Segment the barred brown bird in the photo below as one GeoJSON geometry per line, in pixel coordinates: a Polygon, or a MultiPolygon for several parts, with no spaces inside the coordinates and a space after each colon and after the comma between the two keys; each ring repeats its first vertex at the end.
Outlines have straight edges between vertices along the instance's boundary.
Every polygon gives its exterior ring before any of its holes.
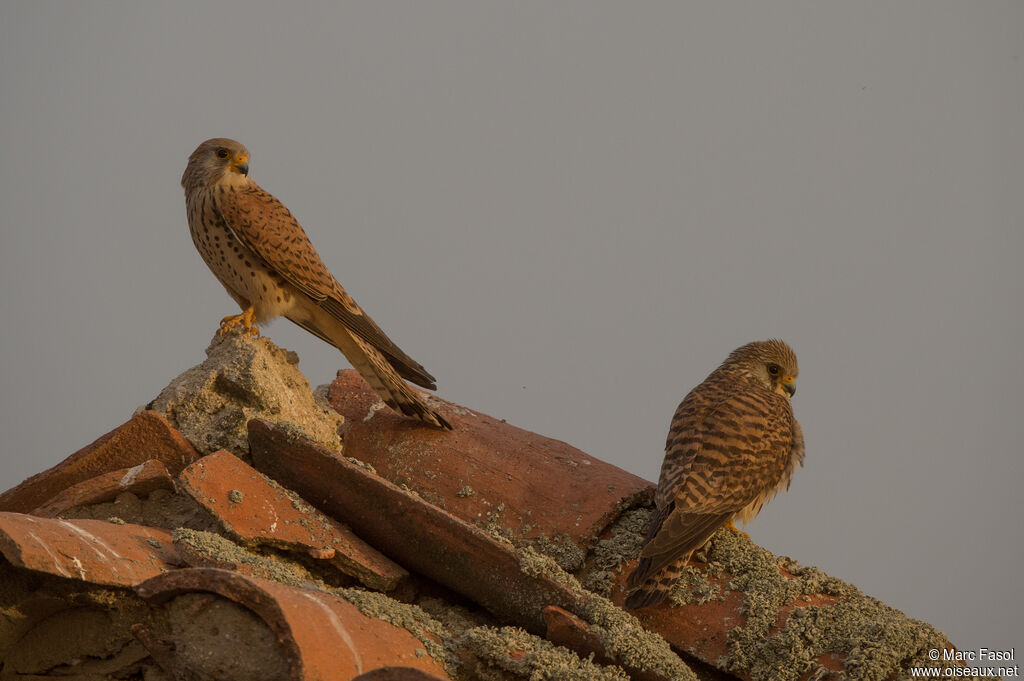
{"type": "Polygon", "coordinates": [[[248,177],[249,151],[232,139],[217,138],[204,141],[190,156],[181,181],[185,192],[188,220],[193,242],[210,269],[244,313],[222,319],[221,332],[241,325],[247,331],[259,335],[253,324],[262,324],[282,315],[339,349],[390,408],[439,427],[452,428],[446,420],[426,404],[422,397],[406,385],[403,378],[428,389],[436,389],[435,380],[425,369],[397,347],[345,291],[323,263],[301,226],[282,203],[248,177]]]}
{"type": "Polygon", "coordinates": [[[627,607],[636,608],[657,604],[665,598],[692,552],[702,546],[720,526],[733,526],[734,517],[748,523],[775,494],[789,486],[795,468],[804,461],[803,431],[793,414],[790,399],[795,392],[795,382],[798,372],[797,359],[790,347],[778,339],[747,344],[733,351],[727,360],[686,396],[674,414],[666,445],[666,452],[655,497],[656,508],[637,567],[627,579],[627,607]]]}

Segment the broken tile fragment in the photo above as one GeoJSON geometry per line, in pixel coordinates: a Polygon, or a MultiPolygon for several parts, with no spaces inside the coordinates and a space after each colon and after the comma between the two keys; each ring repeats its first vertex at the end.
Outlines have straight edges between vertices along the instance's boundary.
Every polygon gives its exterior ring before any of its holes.
{"type": "Polygon", "coordinates": [[[291,488],[332,516],[342,520],[368,541],[404,565],[466,596],[490,610],[534,631],[544,631],[542,608],[550,603],[570,608],[574,597],[569,589],[542,574],[527,574],[521,565],[521,558],[511,545],[433,505],[348,460],[342,455],[267,422],[252,420],[249,425],[251,455],[257,468],[291,488]]]}
{"type": "Polygon", "coordinates": [[[16,513],[0,512],[0,552],[12,565],[66,578],[107,585],[133,586],[154,576],[179,567],[182,563],[173,546],[170,533],[158,529],[135,525],[121,525],[95,520],[66,520],[42,518],[16,513]]]}
{"type": "Polygon", "coordinates": [[[137,594],[157,605],[182,594],[199,593],[215,594],[245,607],[260,617],[270,628],[280,642],[290,670],[290,678],[330,681],[347,681],[360,674],[381,667],[394,666],[411,667],[428,673],[440,679],[449,678],[441,665],[431,657],[416,653],[423,650],[421,641],[405,630],[386,622],[365,615],[355,606],[342,598],[318,591],[297,588],[224,570],[189,568],[163,574],[137,586],[137,594]]]}
{"type": "Polygon", "coordinates": [[[0,511],[31,512],[71,486],[97,476],[137,465],[151,459],[161,461],[172,476],[200,456],[190,443],[159,414],[149,410],[138,412],[131,420],[66,458],[54,467],[35,475],[0,495],[0,511]]]}
{"type": "Polygon", "coordinates": [[[388,409],[378,409],[379,399],[355,370],[341,371],[327,392],[332,406],[345,416],[344,435],[346,455],[371,465],[379,475],[400,486],[404,484],[431,503],[470,523],[500,529],[512,538],[537,540],[539,550],[553,556],[566,570],[579,569],[583,556],[598,536],[623,510],[650,499],[652,483],[592,457],[566,443],[523,430],[487,415],[431,398],[455,427],[451,432],[420,428],[388,409]]]}
{"type": "Polygon", "coordinates": [[[322,513],[291,492],[240,460],[229,452],[222,450],[202,458],[183,470],[179,477],[179,486],[217,519],[232,538],[249,546],[261,545],[303,553],[327,562],[371,588],[386,591],[393,589],[409,575],[406,571],[361,539],[347,527],[322,513]]]}
{"type": "Polygon", "coordinates": [[[150,459],[132,468],[124,468],[83,481],[65,489],[34,510],[31,514],[42,517],[56,517],[61,513],[75,507],[112,501],[120,494],[127,492],[143,497],[158,489],[173,490],[173,481],[164,464],[155,459],[150,459]]]}
{"type": "Polygon", "coordinates": [[[414,668],[388,666],[390,667],[382,667],[355,677],[352,681],[442,681],[440,677],[435,676],[414,668]]]}

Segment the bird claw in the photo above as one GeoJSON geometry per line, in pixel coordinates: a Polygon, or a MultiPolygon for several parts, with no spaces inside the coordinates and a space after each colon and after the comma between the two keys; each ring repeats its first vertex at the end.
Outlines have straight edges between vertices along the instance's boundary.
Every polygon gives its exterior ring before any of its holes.
{"type": "Polygon", "coordinates": [[[259,329],[253,325],[254,315],[254,308],[250,307],[239,315],[234,315],[228,316],[222,319],[217,333],[218,336],[224,336],[240,327],[242,332],[256,338],[260,337],[259,329]]]}
{"type": "Polygon", "coordinates": [[[733,520],[730,520],[727,525],[725,525],[726,529],[730,530],[733,532],[743,536],[749,539],[751,535],[741,530],[736,527],[733,520]]]}

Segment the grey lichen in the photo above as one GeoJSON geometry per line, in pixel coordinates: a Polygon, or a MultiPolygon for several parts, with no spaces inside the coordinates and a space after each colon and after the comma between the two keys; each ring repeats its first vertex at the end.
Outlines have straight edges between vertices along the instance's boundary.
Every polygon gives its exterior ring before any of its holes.
{"type": "Polygon", "coordinates": [[[581,580],[586,588],[604,596],[609,596],[617,573],[625,562],[637,556],[643,543],[651,515],[651,510],[645,506],[625,511],[608,529],[609,537],[598,541],[592,548],[586,568],[581,574],[581,580]]]}
{"type": "Polygon", "coordinates": [[[539,535],[533,542],[533,546],[539,551],[555,560],[562,569],[570,572],[574,572],[582,567],[585,557],[584,552],[575,544],[567,533],[563,533],[552,539],[543,534],[539,535]]]}
{"type": "Polygon", "coordinates": [[[381,593],[354,588],[339,588],[328,590],[353,604],[365,615],[390,623],[407,631],[421,641],[427,654],[444,666],[448,674],[455,675],[460,667],[460,663],[454,653],[449,632],[442,624],[418,606],[397,601],[381,593]],[[446,648],[445,642],[450,643],[446,648]]]}
{"type": "Polygon", "coordinates": [[[606,598],[586,590],[574,576],[566,572],[550,557],[536,552],[530,547],[521,547],[516,549],[521,571],[527,575],[535,577],[546,577],[565,587],[573,593],[574,601],[571,608],[574,613],[592,625],[591,631],[601,639],[606,651],[617,662],[629,668],[659,673],[668,678],[683,681],[694,681],[696,676],[661,636],[644,628],[634,616],[617,607],[606,598]]]}
{"type": "Polygon", "coordinates": [[[809,672],[818,679],[834,677],[834,672],[820,665],[815,659],[827,655],[842,659],[842,678],[871,681],[887,678],[899,671],[906,673],[911,666],[941,666],[926,659],[927,650],[948,646],[945,638],[932,627],[861,593],[853,586],[810,567],[803,567],[788,558],[775,556],[737,533],[723,530],[715,535],[704,551],[710,568],[733,575],[726,589],[743,593],[744,622],[729,633],[729,655],[716,663],[721,669],[749,676],[756,681],[763,679],[796,679],[809,672]],[[803,595],[835,597],[835,604],[798,607],[791,610],[779,631],[775,631],[779,610],[803,595]]]}
{"type": "Polygon", "coordinates": [[[345,458],[352,464],[364,469],[371,473],[376,474],[377,472],[374,466],[367,462],[365,462],[354,457],[349,456],[345,458]]]}
{"type": "MultiPolygon", "coordinates": [[[[466,631],[455,644],[471,653],[483,664],[532,681],[629,681],[629,676],[619,667],[598,665],[589,660],[582,659],[572,651],[554,645],[519,628],[513,627],[479,627],[466,631]]],[[[486,669],[474,671],[478,677],[486,673],[486,669]]]]}
{"type": "Polygon", "coordinates": [[[247,421],[253,418],[290,423],[313,439],[335,449],[341,448],[337,431],[344,419],[329,406],[322,396],[315,396],[306,379],[297,367],[297,356],[281,349],[265,338],[256,339],[240,333],[214,337],[206,351],[207,360],[185,371],[164,388],[153,402],[151,408],[163,414],[203,455],[224,448],[240,456],[248,455],[247,421]]]}
{"type": "Polygon", "coordinates": [[[669,598],[671,602],[677,605],[683,605],[691,603],[702,604],[715,600],[721,601],[725,600],[725,596],[721,593],[721,587],[717,584],[712,583],[707,577],[708,571],[699,569],[686,564],[682,569],[680,576],[670,591],[669,598]]]}

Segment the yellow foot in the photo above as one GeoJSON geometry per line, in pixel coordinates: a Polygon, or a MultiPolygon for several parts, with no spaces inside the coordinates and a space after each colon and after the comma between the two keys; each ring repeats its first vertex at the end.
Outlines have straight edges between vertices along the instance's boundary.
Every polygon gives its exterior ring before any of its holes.
{"type": "Polygon", "coordinates": [[[733,520],[730,520],[728,524],[725,527],[730,530],[741,535],[742,535],[748,539],[751,538],[749,534],[737,528],[734,524],[733,520]]]}
{"type": "Polygon", "coordinates": [[[253,325],[254,315],[255,314],[254,307],[250,307],[240,314],[226,317],[221,320],[218,332],[218,336],[223,336],[240,326],[243,332],[257,338],[261,336],[258,328],[253,325]]]}

